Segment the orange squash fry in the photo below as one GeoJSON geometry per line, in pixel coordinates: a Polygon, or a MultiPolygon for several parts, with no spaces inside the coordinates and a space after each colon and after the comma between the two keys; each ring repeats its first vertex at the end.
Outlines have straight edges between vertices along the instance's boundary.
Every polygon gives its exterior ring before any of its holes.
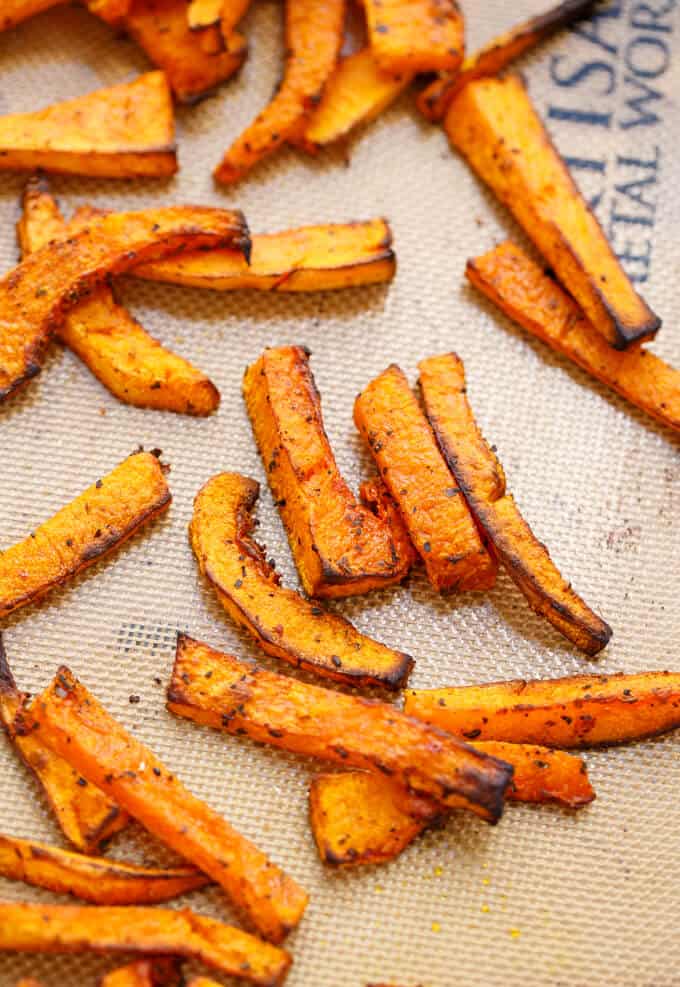
{"type": "Polygon", "coordinates": [[[464,52],[464,26],[463,17],[455,0],[364,0],[369,39],[377,62],[385,71],[418,73],[445,70],[454,71],[460,66],[464,52]]]}
{"type": "Polygon", "coordinates": [[[68,669],[61,668],[51,685],[38,697],[24,716],[24,731],[33,731],[91,782],[101,788],[152,833],[219,883],[256,928],[270,941],[279,942],[299,923],[307,903],[307,894],[259,849],[230,826],[227,821],[186,789],[181,783],[151,752],[129,734],[73,676],[68,669]]]}
{"type": "Polygon", "coordinates": [[[500,79],[486,78],[473,81],[464,87],[451,104],[445,124],[450,143],[465,157],[472,168],[510,210],[554,270],[563,285],[581,306],[595,329],[615,348],[623,349],[637,341],[652,336],[662,323],[635,290],[597,220],[578,190],[565,163],[558,153],[534,108],[521,78],[515,74],[500,79]]]}
{"type": "Polygon", "coordinates": [[[398,507],[413,544],[424,562],[430,583],[438,590],[486,589],[494,584],[497,572],[496,561],[488,552],[463,496],[437,446],[436,441],[404,374],[396,365],[392,365],[371,382],[357,398],[354,407],[354,419],[372,454],[382,479],[398,507]]]}
{"type": "Polygon", "coordinates": [[[65,3],[67,0],[3,0],[0,12],[0,31],[8,30],[25,20],[55,6],[65,3]]]}
{"type": "Polygon", "coordinates": [[[372,479],[362,482],[360,489],[360,500],[389,526],[395,546],[398,557],[404,560],[404,565],[410,568],[418,562],[419,558],[397,505],[381,479],[377,476],[372,479]]]}
{"type": "Polygon", "coordinates": [[[168,695],[168,709],[195,722],[232,733],[249,735],[252,739],[296,753],[379,772],[389,776],[417,794],[428,795],[447,808],[467,808],[488,821],[495,823],[502,813],[504,793],[511,780],[512,767],[497,759],[483,754],[443,733],[407,716],[389,704],[343,694],[263,670],[219,652],[182,634],[178,636],[177,653],[168,695]]]}
{"type": "Polygon", "coordinates": [[[484,255],[467,261],[466,272],[467,279],[517,323],[648,414],[676,431],[680,431],[680,370],[671,366],[644,347],[635,347],[623,352],[615,352],[593,328],[579,307],[567,293],[515,244],[507,240],[484,255]]]}
{"type": "Polygon", "coordinates": [[[38,953],[122,953],[145,955],[169,954],[198,960],[219,971],[262,987],[277,987],[284,981],[292,960],[286,951],[230,926],[187,910],[178,911],[148,907],[119,907],[63,905],[46,905],[0,902],[0,951],[38,953]]]}
{"type": "Polygon", "coordinates": [[[181,960],[175,957],[156,958],[139,960],[113,970],[102,977],[99,983],[99,987],[182,987],[183,982],[181,967],[181,960]]]}
{"type": "Polygon", "coordinates": [[[224,0],[190,0],[187,10],[187,19],[189,27],[192,31],[201,31],[206,28],[220,25],[221,15],[224,0]]]}
{"type": "Polygon", "coordinates": [[[480,77],[497,75],[510,63],[548,38],[558,30],[587,15],[594,5],[594,0],[563,0],[557,5],[501,34],[479,50],[464,59],[457,73],[442,73],[420,92],[416,104],[426,118],[434,122],[442,121],[454,97],[468,82],[480,77]]]}
{"type": "Polygon", "coordinates": [[[325,85],[335,67],[342,43],[345,14],[345,0],[286,0],[286,64],[283,80],[274,98],[228,150],[214,172],[215,178],[221,183],[233,183],[238,181],[258,163],[287,141],[301,137],[312,111],[320,99],[325,85]]]}
{"type": "Polygon", "coordinates": [[[221,29],[225,38],[228,38],[245,16],[250,6],[251,0],[223,0],[221,12],[221,29]]]}
{"type": "Polygon", "coordinates": [[[611,636],[611,628],[585,604],[561,575],[545,547],[536,537],[520,513],[511,494],[507,493],[503,468],[479,430],[468,401],[464,366],[458,355],[451,353],[423,360],[419,365],[421,390],[427,414],[443,455],[476,518],[488,536],[500,560],[533,609],[588,655],[593,656],[605,647],[611,636]]]}
{"type": "Polygon", "coordinates": [[[405,697],[405,712],[463,738],[539,744],[564,749],[617,744],[658,735],[680,726],[680,673],[662,672],[632,674],[586,675],[535,681],[516,680],[479,685],[427,690],[410,690],[405,697]]]}

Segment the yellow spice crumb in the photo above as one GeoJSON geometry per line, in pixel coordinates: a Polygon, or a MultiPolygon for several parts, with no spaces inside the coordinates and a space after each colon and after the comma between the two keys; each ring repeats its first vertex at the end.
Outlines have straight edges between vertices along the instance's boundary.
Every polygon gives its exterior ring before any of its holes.
{"type": "Polygon", "coordinates": [[[484,878],[482,882],[482,883],[484,886],[488,886],[490,883],[490,879],[488,878],[484,878]]]}
{"type": "Polygon", "coordinates": [[[516,939],[520,937],[521,933],[520,929],[516,928],[511,928],[509,931],[511,938],[516,939]]]}
{"type": "Polygon", "coordinates": [[[435,922],[432,922],[431,928],[433,932],[437,933],[441,931],[441,926],[439,922],[433,921],[435,922]]]}
{"type": "Polygon", "coordinates": [[[443,872],[443,868],[440,866],[436,866],[434,869],[434,874],[437,878],[441,876],[443,872]]]}
{"type": "Polygon", "coordinates": [[[378,884],[378,885],[375,886],[375,892],[377,893],[381,893],[384,891],[384,887],[378,884]]]}
{"type": "Polygon", "coordinates": [[[490,908],[488,904],[483,904],[481,907],[481,911],[484,913],[488,913],[490,910],[490,908]]]}

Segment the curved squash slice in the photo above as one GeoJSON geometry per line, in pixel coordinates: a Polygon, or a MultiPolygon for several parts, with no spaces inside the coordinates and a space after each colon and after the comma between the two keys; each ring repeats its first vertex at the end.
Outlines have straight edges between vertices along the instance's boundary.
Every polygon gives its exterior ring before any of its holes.
{"type": "Polygon", "coordinates": [[[183,987],[184,982],[181,971],[181,960],[175,957],[164,957],[137,961],[114,970],[102,977],[99,983],[99,987],[183,987]]]}
{"type": "Polygon", "coordinates": [[[455,0],[364,0],[369,38],[378,65],[387,72],[398,73],[408,72],[415,73],[457,69],[462,60],[464,51],[464,24],[462,15],[455,0]]]}
{"type": "Polygon", "coordinates": [[[326,611],[293,591],[280,586],[278,576],[266,559],[264,552],[250,536],[253,525],[251,514],[259,494],[259,484],[237,474],[222,473],[212,478],[198,493],[190,526],[191,543],[201,571],[212,584],[223,606],[236,622],[251,634],[266,653],[328,678],[360,684],[378,684],[399,689],[407,679],[413,664],[410,656],[391,649],[360,633],[344,618],[326,611]]]}

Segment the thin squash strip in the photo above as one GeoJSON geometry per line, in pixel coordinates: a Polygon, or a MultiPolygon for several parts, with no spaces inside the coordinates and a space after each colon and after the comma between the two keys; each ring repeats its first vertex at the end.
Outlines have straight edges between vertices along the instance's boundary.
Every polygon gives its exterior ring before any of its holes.
{"type": "Polygon", "coordinates": [[[246,369],[243,380],[245,402],[271,490],[285,526],[291,550],[304,589],[311,597],[334,598],[360,594],[401,581],[407,573],[410,557],[400,558],[389,526],[358,501],[340,473],[324,427],[320,398],[309,363],[309,351],[299,346],[284,346],[266,349],[257,361],[246,369]]]}
{"type": "Polygon", "coordinates": [[[100,787],[153,834],[220,884],[259,932],[272,941],[279,942],[299,923],[307,903],[307,895],[298,885],[208,805],[192,795],[152,752],[129,734],[74,677],[67,669],[61,668],[51,685],[38,697],[23,717],[25,731],[34,732],[92,783],[100,787]]]}
{"type": "Polygon", "coordinates": [[[228,150],[214,172],[215,178],[221,183],[233,183],[238,181],[258,163],[287,141],[301,137],[312,111],[321,97],[324,86],[335,67],[342,43],[345,14],[345,0],[286,0],[286,64],[282,82],[274,98],[228,150]]]}
{"type": "Polygon", "coordinates": [[[464,87],[452,103],[446,118],[445,127],[452,146],[462,153],[478,176],[487,183],[502,203],[506,205],[554,270],[565,288],[581,306],[595,329],[615,348],[623,349],[638,340],[652,336],[662,323],[635,290],[597,220],[578,190],[565,163],[558,153],[534,108],[521,78],[514,74],[500,79],[486,78],[473,81],[464,87]]]}
{"type": "Polygon", "coordinates": [[[257,668],[179,634],[176,658],[168,694],[168,710],[195,722],[240,735],[296,753],[379,772],[389,776],[417,794],[429,796],[447,808],[467,808],[488,821],[496,822],[502,813],[504,793],[511,780],[513,768],[407,716],[388,704],[335,692],[257,668]]]}
{"type": "Polygon", "coordinates": [[[467,261],[466,272],[467,279],[517,323],[648,414],[676,431],[680,431],[680,372],[644,347],[635,347],[623,352],[615,352],[593,328],[580,308],[567,293],[515,244],[507,240],[484,255],[467,261]]]}
{"type": "Polygon", "coordinates": [[[30,18],[52,7],[65,3],[67,0],[3,0],[0,12],[0,31],[8,30],[25,20],[30,18]]]}
{"type": "Polygon", "coordinates": [[[364,0],[364,5],[371,48],[380,67],[389,72],[406,72],[415,73],[457,69],[462,61],[464,52],[464,26],[463,17],[455,0],[364,0]]]}
{"type": "Polygon", "coordinates": [[[459,736],[475,740],[496,740],[517,743],[533,743],[564,749],[616,744],[637,740],[663,733],[680,726],[680,673],[663,671],[632,674],[584,675],[547,680],[514,680],[475,686],[465,686],[428,690],[413,690],[406,693],[405,708],[407,713],[459,736]]]}
{"type": "Polygon", "coordinates": [[[249,536],[254,524],[252,514],[259,492],[259,484],[237,474],[224,473],[212,478],[197,494],[190,529],[191,543],[202,573],[210,581],[221,603],[236,623],[250,633],[266,653],[325,677],[362,685],[371,684],[398,688],[405,684],[414,662],[410,656],[387,647],[360,633],[341,616],[326,611],[294,591],[280,586],[278,575],[266,558],[265,551],[249,536]]]}
{"type": "Polygon", "coordinates": [[[533,609],[588,655],[593,656],[605,647],[611,636],[611,628],[585,604],[559,572],[546,548],[536,537],[519,511],[511,494],[507,494],[504,470],[479,429],[468,401],[464,365],[456,354],[450,353],[420,361],[420,385],[427,414],[445,460],[461,488],[471,509],[488,536],[500,560],[533,609]]]}
{"type": "Polygon", "coordinates": [[[122,953],[145,955],[175,955],[198,960],[221,972],[263,987],[277,987],[284,981],[292,960],[287,952],[240,930],[187,910],[178,911],[148,907],[109,907],[66,905],[46,905],[0,902],[0,951],[38,953],[122,953]]]}
{"type": "Polygon", "coordinates": [[[372,381],[357,398],[354,407],[354,419],[372,454],[381,478],[398,507],[413,544],[424,562],[429,580],[437,590],[487,589],[494,584],[497,572],[496,562],[488,552],[464,498],[437,446],[434,436],[402,371],[393,364],[372,381]]]}
{"type": "Polygon", "coordinates": [[[140,452],[129,457],[41,525],[24,540],[4,550],[0,555],[0,619],[15,610],[33,603],[116,549],[127,540],[142,526],[169,508],[171,497],[163,469],[155,454],[140,452]]]}
{"type": "Polygon", "coordinates": [[[182,961],[175,957],[164,957],[140,960],[116,969],[103,976],[99,982],[99,987],[183,987],[182,967],[182,961]]]}

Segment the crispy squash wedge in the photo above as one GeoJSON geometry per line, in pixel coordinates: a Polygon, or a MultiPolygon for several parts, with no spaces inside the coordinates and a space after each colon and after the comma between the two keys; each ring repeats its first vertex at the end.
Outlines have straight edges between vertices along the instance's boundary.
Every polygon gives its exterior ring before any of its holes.
{"type": "Polygon", "coordinates": [[[618,744],[661,734],[680,726],[680,673],[660,671],[633,674],[583,675],[547,680],[514,680],[483,685],[409,691],[404,699],[407,713],[464,738],[540,744],[550,747],[573,748],[618,744]]]}
{"type": "Polygon", "coordinates": [[[582,307],[595,329],[615,348],[622,349],[641,339],[649,338],[660,328],[661,322],[635,290],[597,220],[578,190],[566,165],[554,146],[532,104],[522,79],[515,74],[500,79],[486,78],[472,81],[464,87],[451,104],[444,124],[452,146],[461,152],[478,176],[489,185],[500,201],[507,206],[554,270],[563,285],[582,307]]]}
{"type": "Polygon", "coordinates": [[[418,562],[419,558],[397,505],[382,480],[377,476],[369,480],[363,481],[360,487],[360,495],[361,501],[389,526],[398,556],[410,568],[418,562]]]}
{"type": "Polygon", "coordinates": [[[201,570],[214,587],[221,603],[236,623],[250,633],[266,653],[325,677],[357,684],[374,684],[397,688],[405,683],[413,665],[411,657],[379,643],[361,634],[341,616],[326,611],[293,591],[280,586],[276,572],[266,559],[264,551],[249,535],[254,523],[251,515],[259,493],[259,484],[237,474],[222,473],[212,478],[197,494],[190,530],[191,543],[201,570]]]}
{"type": "Polygon", "coordinates": [[[385,71],[396,73],[415,73],[457,69],[462,62],[464,51],[464,26],[463,17],[455,0],[364,0],[369,39],[378,65],[385,71]]]}
{"type": "Polygon", "coordinates": [[[476,78],[498,75],[505,67],[523,54],[547,39],[558,30],[587,15],[594,6],[594,0],[563,0],[555,6],[536,16],[532,17],[498,36],[479,50],[464,59],[457,73],[442,73],[419,94],[416,105],[426,118],[434,122],[442,121],[454,97],[467,83],[476,78]]]}
{"type": "Polygon", "coordinates": [[[587,654],[593,656],[606,646],[611,636],[611,628],[585,604],[559,572],[546,548],[536,537],[519,511],[512,495],[507,493],[503,468],[479,429],[468,401],[464,365],[456,354],[449,353],[420,361],[419,365],[421,390],[427,414],[445,460],[463,492],[472,511],[493,545],[498,557],[535,612],[544,617],[561,633],[587,654]]]}
{"type": "Polygon", "coordinates": [[[0,31],[11,29],[21,22],[46,10],[66,2],[66,0],[3,0],[0,12],[0,31]]]}
{"type": "Polygon", "coordinates": [[[259,849],[230,826],[226,820],[187,790],[175,776],[143,745],[129,734],[73,676],[68,669],[62,667],[52,683],[23,714],[23,731],[34,732],[93,784],[101,788],[152,833],[222,886],[231,899],[266,938],[278,943],[299,923],[307,903],[307,894],[259,849]]]}
{"type": "Polygon", "coordinates": [[[150,72],[129,83],[124,83],[36,111],[0,117],[0,170],[28,170],[37,168],[60,173],[113,178],[160,177],[175,174],[177,167],[173,109],[171,96],[164,72],[150,72]]]}
{"type": "Polygon", "coordinates": [[[225,249],[188,253],[134,268],[134,275],[148,279],[222,291],[246,289],[283,292],[304,292],[339,289],[392,281],[396,270],[396,260],[392,245],[392,232],[386,220],[379,218],[368,221],[303,227],[274,233],[253,235],[249,243],[250,252],[225,249]]]}
{"type": "Polygon", "coordinates": [[[236,183],[257,164],[287,141],[301,137],[312,111],[320,99],[325,85],[336,65],[342,43],[345,14],[345,0],[286,0],[286,60],[283,80],[274,98],[227,151],[214,172],[215,178],[222,183],[236,183]]]}
{"type": "Polygon", "coordinates": [[[284,981],[292,960],[286,951],[230,926],[187,910],[178,911],[148,907],[121,907],[0,903],[0,951],[39,953],[78,953],[85,952],[142,954],[167,954],[196,959],[221,972],[263,987],[277,987],[284,981]]]}
{"type": "Polygon", "coordinates": [[[182,987],[183,982],[181,967],[181,960],[175,957],[162,957],[140,960],[126,965],[113,970],[101,978],[99,982],[99,987],[182,987]]]}
{"type": "Polygon", "coordinates": [[[413,544],[424,562],[429,580],[437,590],[487,589],[495,583],[498,565],[486,548],[465,500],[438,448],[434,436],[402,371],[395,365],[391,365],[368,385],[357,398],[354,407],[354,420],[370,449],[381,477],[399,509],[413,544]]]}
{"type": "Polygon", "coordinates": [[[357,500],[341,475],[324,428],[320,398],[309,363],[309,351],[299,345],[267,348],[257,361],[246,369],[242,383],[245,402],[273,496],[280,512],[303,587],[310,596],[334,598],[360,594],[401,581],[407,573],[409,559],[400,558],[390,527],[357,500]]]}
{"type": "Polygon", "coordinates": [[[0,619],[15,610],[33,603],[116,549],[142,526],[166,510],[172,500],[162,465],[152,453],[138,452],[127,458],[109,474],[94,484],[41,525],[23,541],[8,548],[0,554],[0,619]]]}
{"type": "Polygon", "coordinates": [[[168,692],[168,709],[195,722],[234,733],[296,753],[375,771],[391,777],[417,794],[428,796],[447,808],[466,808],[490,822],[496,822],[502,813],[504,794],[511,780],[512,767],[497,759],[483,754],[443,733],[407,716],[388,704],[336,692],[256,668],[180,634],[172,677],[168,692]]]}
{"type": "Polygon", "coordinates": [[[108,276],[128,270],[136,264],[164,257],[180,249],[205,246],[222,246],[232,243],[235,224],[241,226],[240,216],[230,211],[191,206],[179,206],[107,215],[95,218],[83,229],[65,239],[55,241],[29,255],[21,264],[0,280],[0,401],[11,395],[41,370],[50,338],[64,313],[105,281],[108,276]]]}
{"type": "Polygon", "coordinates": [[[41,843],[0,835],[0,875],[11,880],[20,881],[58,893],[69,894],[94,904],[107,905],[149,905],[167,901],[208,884],[210,879],[199,871],[190,867],[167,869],[140,867],[107,858],[86,856],[41,843]]]}
{"type": "Polygon", "coordinates": [[[118,26],[128,12],[131,5],[132,0],[85,0],[88,10],[93,14],[111,25],[118,26]]]}
{"type": "Polygon", "coordinates": [[[0,724],[27,767],[32,771],[43,790],[57,822],[65,836],[77,849],[86,854],[101,853],[108,840],[127,825],[129,818],[109,797],[74,771],[70,764],[58,756],[35,735],[22,736],[15,730],[15,721],[18,714],[28,701],[28,696],[18,690],[10,668],[2,639],[0,634],[0,724]]]}
{"type": "Polygon", "coordinates": [[[467,279],[517,323],[648,414],[676,431],[680,431],[680,370],[671,366],[644,347],[635,347],[623,352],[615,352],[594,329],[573,299],[520,248],[507,240],[484,255],[467,261],[466,272],[467,279]]]}

